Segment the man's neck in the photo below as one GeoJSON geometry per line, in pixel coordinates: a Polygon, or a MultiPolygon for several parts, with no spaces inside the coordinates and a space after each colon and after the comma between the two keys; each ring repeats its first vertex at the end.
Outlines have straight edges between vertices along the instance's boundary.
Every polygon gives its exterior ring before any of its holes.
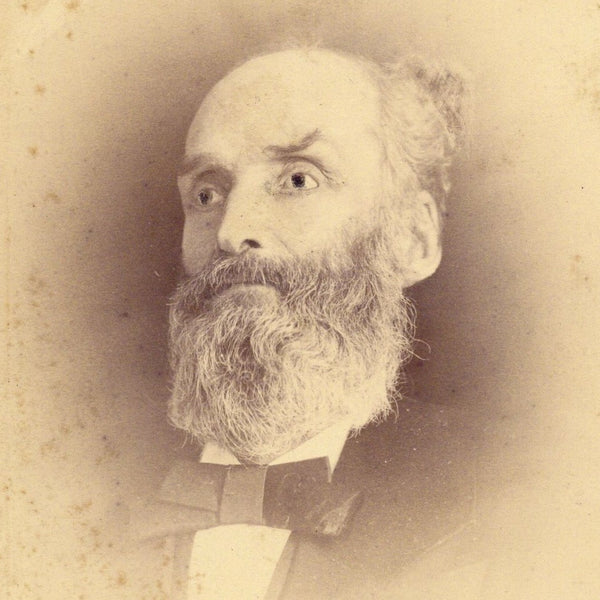
{"type": "MultiPolygon", "coordinates": [[[[348,422],[342,421],[307,440],[295,448],[280,456],[271,462],[272,465],[298,461],[325,456],[329,458],[332,473],[336,466],[350,429],[348,422]]],[[[205,446],[199,461],[226,465],[239,463],[235,456],[228,450],[209,440],[205,446]]]]}

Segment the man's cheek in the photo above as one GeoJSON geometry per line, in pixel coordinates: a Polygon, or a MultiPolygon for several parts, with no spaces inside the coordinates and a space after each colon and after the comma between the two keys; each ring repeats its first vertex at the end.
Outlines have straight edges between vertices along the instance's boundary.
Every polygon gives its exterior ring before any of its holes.
{"type": "Polygon", "coordinates": [[[210,260],[214,255],[217,244],[217,236],[218,218],[214,216],[209,218],[201,219],[198,217],[187,217],[184,225],[182,243],[182,262],[186,275],[192,275],[200,271],[210,260]]]}

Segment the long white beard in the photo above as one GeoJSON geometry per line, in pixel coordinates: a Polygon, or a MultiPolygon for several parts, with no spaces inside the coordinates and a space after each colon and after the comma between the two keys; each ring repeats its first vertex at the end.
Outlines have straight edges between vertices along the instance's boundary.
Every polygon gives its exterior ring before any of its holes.
{"type": "Polygon", "coordinates": [[[170,421],[203,443],[211,439],[231,450],[242,462],[266,463],[344,418],[355,430],[390,410],[388,395],[395,387],[399,366],[410,354],[412,327],[412,308],[402,291],[394,240],[398,232],[388,223],[351,244],[346,242],[317,259],[286,261],[261,260],[244,255],[237,257],[218,257],[201,272],[180,284],[172,300],[170,312],[170,355],[174,378],[169,409],[170,421]]]}

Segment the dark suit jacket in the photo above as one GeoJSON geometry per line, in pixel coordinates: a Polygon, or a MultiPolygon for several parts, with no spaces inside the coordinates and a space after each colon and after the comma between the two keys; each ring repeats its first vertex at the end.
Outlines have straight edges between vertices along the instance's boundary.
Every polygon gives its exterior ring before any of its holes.
{"type": "MultiPolygon", "coordinates": [[[[358,436],[347,441],[333,478],[333,485],[348,490],[362,490],[364,499],[348,528],[339,538],[327,539],[293,533],[278,565],[268,597],[280,600],[334,599],[429,598],[469,598],[476,590],[485,568],[484,558],[477,551],[477,535],[474,520],[474,447],[465,416],[456,410],[414,401],[402,401],[398,406],[397,417],[368,427],[358,436]],[[463,588],[450,595],[453,584],[463,588]]],[[[177,565],[188,550],[185,539],[174,540],[159,539],[146,544],[132,571],[131,582],[138,576],[142,581],[136,598],[174,598],[174,592],[168,591],[173,575],[181,581],[186,571],[177,572],[177,565]]]]}

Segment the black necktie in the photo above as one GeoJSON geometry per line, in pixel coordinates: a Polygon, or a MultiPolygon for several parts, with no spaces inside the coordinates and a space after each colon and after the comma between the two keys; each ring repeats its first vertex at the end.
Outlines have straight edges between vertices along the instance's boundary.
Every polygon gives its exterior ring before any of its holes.
{"type": "Polygon", "coordinates": [[[157,501],[152,502],[142,513],[131,516],[139,537],[144,538],[185,533],[225,524],[244,523],[282,528],[328,537],[337,536],[343,531],[360,503],[361,493],[337,489],[331,483],[329,460],[325,457],[269,466],[221,465],[191,461],[177,461],[161,486],[157,501]]]}

